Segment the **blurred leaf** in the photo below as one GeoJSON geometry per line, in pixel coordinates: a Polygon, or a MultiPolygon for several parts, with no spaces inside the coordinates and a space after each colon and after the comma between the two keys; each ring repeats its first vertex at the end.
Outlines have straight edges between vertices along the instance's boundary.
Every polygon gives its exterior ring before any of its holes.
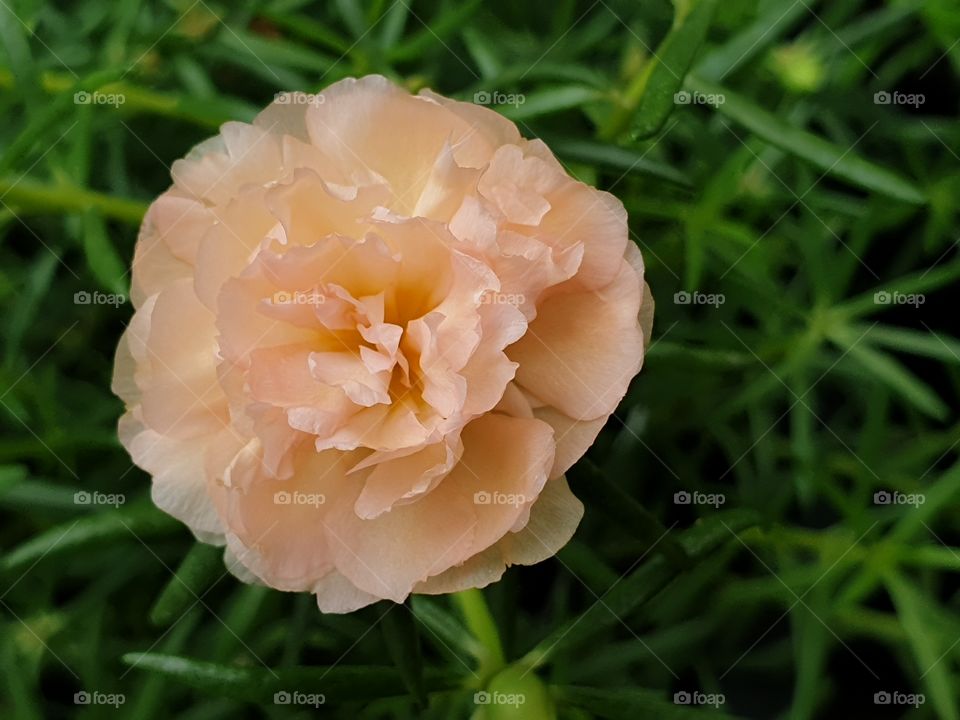
{"type": "Polygon", "coordinates": [[[407,607],[395,605],[382,614],[380,621],[388,651],[407,689],[421,708],[426,706],[427,700],[424,688],[423,665],[419,632],[413,613],[407,607]]]}
{"type": "Polygon", "coordinates": [[[691,181],[686,175],[671,166],[656,160],[648,159],[645,153],[614,145],[572,138],[551,138],[547,144],[561,157],[571,161],[594,163],[621,171],[625,174],[630,173],[644,174],[687,187],[691,187],[691,181]]]}
{"type": "MultiPolygon", "coordinates": [[[[138,670],[162,674],[204,692],[268,705],[283,704],[283,695],[275,701],[275,695],[283,693],[291,696],[294,692],[323,696],[326,704],[404,695],[406,691],[400,675],[394,668],[379,666],[351,666],[345,665],[300,667],[271,669],[262,667],[251,668],[223,665],[184,657],[151,653],[130,653],[122,657],[124,663],[138,670]]],[[[425,688],[430,691],[453,687],[451,680],[445,673],[429,672],[425,674],[425,688]]]]}
{"type": "Polygon", "coordinates": [[[955,691],[955,682],[949,670],[949,663],[942,640],[944,636],[941,630],[930,623],[931,599],[915,590],[905,578],[896,572],[890,572],[885,575],[884,580],[908,637],[917,662],[917,670],[929,693],[938,717],[948,720],[957,720],[960,716],[955,691]]]}
{"type": "Polygon", "coordinates": [[[55,526],[33,537],[4,555],[0,564],[0,572],[9,573],[14,572],[42,559],[49,560],[71,554],[88,551],[97,546],[122,540],[133,542],[173,532],[181,528],[179,522],[147,503],[132,503],[113,511],[103,511],[55,526]]]}
{"type": "Polygon", "coordinates": [[[919,204],[926,202],[925,194],[911,182],[888,170],[858,156],[853,149],[839,146],[811,133],[793,126],[750,101],[724,87],[707,82],[689,74],[685,84],[691,91],[725,98],[716,107],[716,111],[739,123],[767,142],[812,163],[825,172],[868,190],[872,190],[905,202],[919,204]]]}
{"type": "Polygon", "coordinates": [[[694,70],[697,75],[707,81],[718,82],[773,44],[802,18],[806,17],[817,3],[812,1],[790,4],[785,8],[781,3],[775,2],[761,3],[760,13],[752,23],[721,45],[704,54],[694,70]]]}
{"type": "Polygon", "coordinates": [[[177,569],[174,576],[168,583],[155,602],[150,612],[150,623],[159,626],[166,626],[179,619],[192,606],[198,602],[208,588],[227,572],[224,566],[223,548],[198,542],[192,546],[177,569]]]}
{"type": "Polygon", "coordinates": [[[636,138],[647,138],[659,132],[676,106],[675,95],[681,88],[685,77],[706,37],[717,4],[716,0],[697,0],[685,17],[676,22],[648,63],[636,84],[628,91],[627,106],[636,108],[630,128],[631,134],[636,138]]]}
{"type": "Polygon", "coordinates": [[[838,327],[830,330],[830,337],[843,349],[849,353],[849,357],[863,366],[866,371],[876,379],[889,387],[911,403],[918,409],[934,418],[943,419],[949,415],[949,408],[931,388],[916,377],[889,355],[872,349],[859,340],[859,337],[846,328],[838,327]]]}
{"type": "Polygon", "coordinates": [[[733,716],[717,711],[713,708],[703,709],[694,706],[681,704],[664,699],[660,692],[636,688],[620,688],[616,689],[569,686],[560,686],[553,690],[559,703],[572,705],[586,710],[596,717],[618,720],[625,718],[656,718],[664,720],[732,720],[733,716]]]}
{"type": "Polygon", "coordinates": [[[475,658],[479,658],[483,655],[484,649],[480,643],[475,639],[457,617],[440,606],[438,601],[423,595],[412,595],[411,600],[411,607],[414,614],[430,631],[438,636],[447,644],[475,658]]]}
{"type": "Polygon", "coordinates": [[[642,542],[645,547],[662,554],[672,563],[682,568],[689,566],[689,560],[681,543],[674,539],[660,520],[588,459],[581,459],[568,473],[574,491],[588,506],[597,508],[616,523],[621,531],[642,542]]]}
{"type": "Polygon", "coordinates": [[[92,210],[85,213],[83,217],[83,226],[84,249],[89,267],[96,278],[108,291],[125,295],[128,291],[126,278],[128,273],[124,262],[119,256],[107,235],[107,230],[102,215],[92,210]]]}
{"type": "Polygon", "coordinates": [[[420,21],[421,28],[411,37],[395,46],[388,54],[389,62],[396,63],[417,59],[438,43],[451,57],[447,57],[445,62],[454,63],[462,62],[457,55],[448,50],[445,39],[464,26],[467,21],[481,6],[483,0],[465,0],[464,2],[450,4],[436,17],[426,24],[420,21]]]}
{"type": "MultiPolygon", "coordinates": [[[[601,601],[592,604],[587,611],[557,628],[525,655],[524,662],[531,667],[538,667],[563,651],[595,638],[601,630],[619,622],[658,593],[680,572],[679,568],[668,561],[661,555],[651,555],[644,563],[624,577],[601,597],[601,601]]],[[[682,533],[679,542],[693,561],[702,561],[726,543],[735,540],[735,534],[755,524],[757,520],[752,513],[740,509],[711,515],[682,533]]]]}
{"type": "Polygon", "coordinates": [[[865,340],[872,344],[886,347],[903,352],[929,357],[950,364],[960,363],[960,340],[931,331],[923,332],[912,329],[875,324],[871,326],[851,325],[851,332],[857,336],[865,335],[865,340]]]}
{"type": "Polygon", "coordinates": [[[513,105],[502,105],[497,108],[507,117],[514,120],[521,121],[561,111],[580,107],[585,104],[598,100],[603,96],[593,88],[575,85],[554,87],[535,91],[523,96],[523,100],[513,105]]]}

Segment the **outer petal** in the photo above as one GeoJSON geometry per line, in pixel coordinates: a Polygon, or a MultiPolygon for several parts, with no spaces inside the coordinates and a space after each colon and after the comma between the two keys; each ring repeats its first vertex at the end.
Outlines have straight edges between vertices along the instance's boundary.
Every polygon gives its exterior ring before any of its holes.
{"type": "Polygon", "coordinates": [[[325,525],[330,506],[337,502],[337,496],[356,481],[346,478],[347,471],[357,458],[335,451],[315,453],[309,445],[301,447],[295,474],[287,480],[271,479],[260,467],[260,450],[255,441],[238,457],[224,482],[211,484],[211,491],[219,512],[235,537],[234,550],[238,560],[255,575],[273,587],[285,590],[309,591],[334,568],[328,545],[325,525]]]}
{"type": "Polygon", "coordinates": [[[206,454],[211,438],[202,436],[184,440],[176,440],[144,428],[134,413],[128,412],[121,420],[119,430],[121,442],[127,449],[134,463],[152,475],[151,496],[157,507],[186,524],[198,539],[204,542],[219,544],[223,542],[224,528],[206,491],[206,454]]]}
{"type": "Polygon", "coordinates": [[[425,594],[444,594],[472,588],[481,588],[500,579],[507,567],[514,564],[531,565],[553,556],[570,540],[583,515],[583,506],[570,491],[565,479],[561,476],[548,482],[530,511],[530,519],[523,529],[507,534],[493,546],[469,559],[461,565],[449,569],[418,584],[414,592],[425,594]]]}
{"type": "Polygon", "coordinates": [[[556,452],[554,464],[549,477],[553,479],[564,474],[579,459],[593,443],[607,420],[607,416],[585,421],[576,420],[549,406],[534,409],[534,416],[547,423],[554,429],[556,445],[556,452]]]}
{"type": "Polygon", "coordinates": [[[557,295],[544,302],[525,336],[508,350],[511,359],[519,363],[517,382],[538,398],[575,419],[589,420],[607,416],[615,409],[642,362],[643,338],[638,319],[640,304],[640,282],[632,266],[622,259],[620,272],[611,284],[599,291],[557,295]]]}
{"type": "Polygon", "coordinates": [[[314,585],[312,591],[316,596],[318,606],[322,613],[349,613],[371,604],[380,600],[380,597],[363,591],[356,587],[344,576],[336,570],[332,570],[314,585]]]}
{"type": "Polygon", "coordinates": [[[329,520],[330,544],[338,569],[360,589],[398,602],[403,600],[417,583],[460,563],[491,545],[508,532],[525,508],[519,504],[478,504],[478,493],[501,493],[533,500],[539,492],[553,461],[552,432],[546,424],[536,420],[487,415],[468,425],[463,434],[465,451],[460,463],[440,485],[415,503],[399,506],[374,519],[362,520],[355,514],[352,501],[331,509],[329,520]]]}
{"type": "MultiPolygon", "coordinates": [[[[181,438],[193,437],[217,431],[227,423],[228,416],[225,398],[217,380],[214,316],[196,299],[190,279],[182,279],[170,285],[158,295],[149,315],[149,337],[133,337],[143,348],[136,380],[141,392],[142,419],[145,425],[160,433],[181,438]]],[[[130,324],[128,332],[135,335],[142,326],[139,322],[130,324]]]]}

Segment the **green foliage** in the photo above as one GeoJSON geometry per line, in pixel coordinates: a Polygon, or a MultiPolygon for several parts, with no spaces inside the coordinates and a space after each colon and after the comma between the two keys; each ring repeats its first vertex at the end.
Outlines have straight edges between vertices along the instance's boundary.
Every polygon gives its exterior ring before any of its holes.
{"type": "Polygon", "coordinates": [[[133,2],[4,0],[0,4],[0,428],[0,717],[325,718],[685,718],[958,717],[960,518],[960,328],[956,321],[960,179],[960,8],[951,0],[870,2],[560,0],[553,4],[440,0],[282,0],[133,2]],[[414,596],[404,607],[381,603],[346,616],[321,616],[312,598],[239,583],[223,566],[221,549],[204,546],[150,503],[148,477],[131,466],[115,435],[121,406],[109,389],[114,346],[129,317],[129,270],[139,222],[151,200],[170,185],[170,165],[227,120],[248,120],[280,90],[316,91],[340,78],[375,72],[468,101],[486,102],[550,146],[572,173],[623,200],[657,305],[655,328],[643,371],[587,456],[568,475],[588,510],[572,543],[538,568],[511,568],[499,584],[451,597],[414,596]],[[123,703],[75,705],[77,692],[98,693],[123,703]],[[276,697],[296,692],[324,701],[320,709],[276,697]]]}

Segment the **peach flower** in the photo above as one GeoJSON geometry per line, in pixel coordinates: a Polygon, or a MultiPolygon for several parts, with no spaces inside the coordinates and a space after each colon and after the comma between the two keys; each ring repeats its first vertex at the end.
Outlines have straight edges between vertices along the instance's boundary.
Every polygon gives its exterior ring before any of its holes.
{"type": "Polygon", "coordinates": [[[533,564],[554,555],[571,537],[584,511],[563,474],[588,448],[640,369],[653,312],[639,251],[628,239],[626,213],[618,200],[572,179],[542,142],[523,140],[514,124],[489,109],[423,92],[415,97],[379,75],[340,81],[318,95],[282,94],[250,124],[231,122],[172,166],[173,185],[149,208],[136,246],[131,294],[136,311],[118,347],[113,388],[127,406],[118,431],[134,462],[153,476],[152,495],[157,506],[187,524],[200,541],[225,545],[227,566],[241,579],[283,590],[312,592],[324,612],[348,612],[385,597],[400,602],[411,593],[445,593],[496,582],[510,564],[533,564]]]}

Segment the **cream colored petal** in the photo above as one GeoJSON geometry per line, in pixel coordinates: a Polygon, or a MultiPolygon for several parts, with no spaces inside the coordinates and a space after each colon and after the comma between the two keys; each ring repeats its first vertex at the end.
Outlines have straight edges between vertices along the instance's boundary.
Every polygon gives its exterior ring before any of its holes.
{"type": "Polygon", "coordinates": [[[531,509],[529,521],[521,531],[508,533],[490,548],[470,558],[460,565],[451,568],[416,585],[413,592],[424,594],[446,594],[473,588],[482,588],[500,579],[507,568],[512,565],[532,565],[552,557],[568,542],[573,535],[583,515],[583,506],[570,491],[564,477],[560,476],[548,482],[531,509]]]}
{"type": "MultiPolygon", "coordinates": [[[[170,285],[158,295],[149,318],[149,337],[135,337],[136,342],[144,344],[144,356],[135,378],[141,392],[142,417],[145,425],[158,432],[172,437],[187,438],[218,431],[228,423],[226,400],[217,378],[217,348],[213,315],[196,299],[190,279],[182,279],[170,285]]],[[[136,333],[140,323],[130,325],[127,332],[136,333]]]]}
{"type": "Polygon", "coordinates": [[[220,513],[238,540],[237,547],[254,551],[249,553],[235,550],[238,559],[252,572],[273,587],[285,590],[309,591],[334,568],[324,526],[331,506],[336,503],[339,494],[349,491],[345,474],[357,459],[336,451],[316,453],[307,444],[299,450],[295,474],[286,480],[258,477],[260,457],[256,449],[237,458],[248,467],[236,469],[251,479],[240,484],[234,482],[213,484],[211,493],[220,513]]]}
{"type": "Polygon", "coordinates": [[[335,569],[318,581],[311,590],[316,596],[318,606],[321,612],[326,613],[341,614],[353,612],[380,600],[378,596],[360,590],[335,569]]]}
{"type": "Polygon", "coordinates": [[[362,590],[401,602],[418,582],[459,564],[490,546],[510,530],[526,503],[535,499],[553,462],[552,432],[547,425],[536,420],[511,418],[499,415],[487,415],[476,420],[463,430],[464,455],[449,476],[429,493],[416,502],[398,506],[374,519],[360,519],[354,511],[355,500],[333,507],[329,517],[330,545],[338,569],[362,590]],[[481,493],[487,493],[492,501],[484,503],[481,493]]]}
{"type": "Polygon", "coordinates": [[[355,504],[356,515],[365,519],[371,519],[391,510],[395,504],[417,500],[435,487],[460,459],[463,447],[458,437],[446,437],[444,441],[427,446],[415,453],[380,462],[372,469],[355,504]]]}
{"type": "Polygon", "coordinates": [[[501,541],[500,549],[508,565],[530,565],[538,563],[555,555],[572,537],[583,515],[584,507],[570,490],[565,478],[561,476],[548,482],[531,510],[529,520],[525,527],[518,532],[509,534],[501,541]]]}
{"type": "Polygon", "coordinates": [[[621,271],[611,284],[599,291],[557,295],[544,302],[525,336],[507,350],[511,359],[519,363],[517,382],[541,400],[575,419],[589,420],[610,415],[623,397],[631,380],[640,368],[643,354],[643,339],[638,320],[640,304],[640,283],[634,270],[625,260],[621,260],[621,271]]]}
{"type": "Polygon", "coordinates": [[[553,408],[547,406],[539,408],[534,411],[534,416],[547,423],[553,428],[557,449],[553,468],[549,477],[553,479],[563,474],[578,460],[583,456],[586,451],[593,443],[606,422],[607,417],[603,416],[592,420],[580,421],[572,418],[553,408]]]}
{"type": "Polygon", "coordinates": [[[200,436],[184,440],[177,440],[144,427],[134,413],[127,413],[121,420],[119,434],[134,463],[152,475],[151,497],[156,506],[187,525],[197,538],[205,542],[222,542],[224,527],[207,492],[206,461],[207,449],[214,436],[200,436]]]}

